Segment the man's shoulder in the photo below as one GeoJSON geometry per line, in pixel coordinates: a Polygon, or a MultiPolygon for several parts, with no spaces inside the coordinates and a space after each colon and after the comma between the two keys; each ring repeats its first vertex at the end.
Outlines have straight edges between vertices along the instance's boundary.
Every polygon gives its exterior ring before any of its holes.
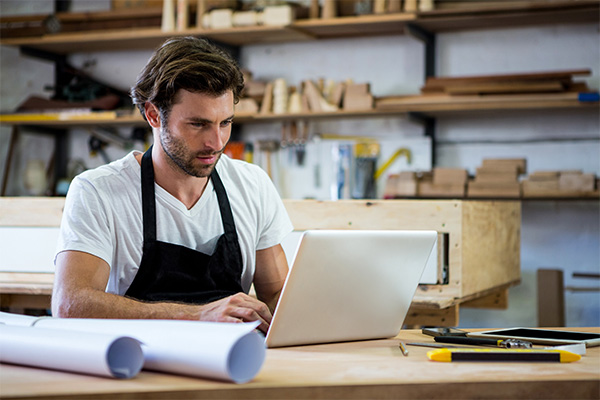
{"type": "Polygon", "coordinates": [[[131,181],[134,178],[140,174],[139,167],[135,158],[135,152],[131,152],[122,158],[109,163],[86,171],[77,176],[77,180],[86,182],[100,189],[111,190],[111,186],[119,186],[131,181]]]}
{"type": "Polygon", "coordinates": [[[267,176],[263,169],[257,165],[238,159],[233,159],[224,154],[223,153],[217,165],[217,172],[225,179],[229,178],[234,179],[238,179],[242,178],[249,179],[261,179],[267,176]]]}

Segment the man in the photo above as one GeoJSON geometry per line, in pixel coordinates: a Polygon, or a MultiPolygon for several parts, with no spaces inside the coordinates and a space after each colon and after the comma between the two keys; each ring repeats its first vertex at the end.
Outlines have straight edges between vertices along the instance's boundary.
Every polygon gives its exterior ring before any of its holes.
{"type": "Polygon", "coordinates": [[[222,153],[230,137],[234,108],[243,87],[243,77],[237,65],[222,51],[200,39],[188,37],[169,40],[153,54],[131,91],[132,98],[153,131],[154,145],[144,154],[134,151],[122,159],[82,174],[73,180],[66,200],[55,264],[56,271],[52,305],[53,316],[61,317],[98,318],[156,318],[235,322],[260,320],[260,330],[266,331],[288,270],[287,261],[279,243],[293,229],[281,201],[268,176],[257,166],[229,158],[222,153]],[[258,299],[246,295],[253,282],[258,299]]]}

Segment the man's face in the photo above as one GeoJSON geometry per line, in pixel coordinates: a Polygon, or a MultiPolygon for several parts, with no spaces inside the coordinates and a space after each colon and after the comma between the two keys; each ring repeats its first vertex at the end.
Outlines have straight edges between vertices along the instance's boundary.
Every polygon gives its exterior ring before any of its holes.
{"type": "Polygon", "coordinates": [[[160,129],[160,142],[172,165],[189,175],[197,177],[208,177],[214,168],[222,153],[231,135],[231,126],[234,114],[233,92],[229,91],[222,95],[216,97],[200,93],[196,93],[180,90],[176,96],[176,100],[166,122],[160,129]]]}

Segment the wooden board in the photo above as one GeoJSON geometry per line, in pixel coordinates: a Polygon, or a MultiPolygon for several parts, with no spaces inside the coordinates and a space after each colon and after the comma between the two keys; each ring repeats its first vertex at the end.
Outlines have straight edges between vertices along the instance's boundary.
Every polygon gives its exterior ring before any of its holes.
{"type": "Polygon", "coordinates": [[[0,197],[0,226],[25,226],[48,227],[55,227],[60,226],[65,199],[57,197],[56,198],[48,197],[0,197]]]}
{"type": "Polygon", "coordinates": [[[463,211],[462,226],[463,232],[462,249],[463,255],[462,259],[461,296],[465,296],[504,284],[520,281],[521,206],[519,202],[501,201],[484,202],[480,201],[468,201],[463,203],[463,211]]]}
{"type": "MultiPolygon", "coordinates": [[[[426,354],[432,348],[408,346],[409,356],[403,356],[398,346],[398,341],[435,343],[433,338],[422,334],[420,330],[402,330],[399,335],[392,339],[318,345],[300,346],[267,350],[265,361],[260,372],[251,382],[240,384],[155,372],[144,370],[135,378],[127,380],[112,379],[5,364],[0,364],[0,383],[3,399],[153,399],[408,399],[470,399],[479,398],[528,399],[598,399],[600,395],[600,347],[588,347],[586,356],[573,363],[505,362],[480,362],[446,363],[428,361],[426,354]]],[[[568,328],[572,330],[599,333],[600,328],[568,328]]]]}
{"type": "Polygon", "coordinates": [[[452,85],[454,86],[463,84],[492,82],[496,83],[521,81],[540,80],[544,81],[553,80],[569,81],[573,75],[584,76],[588,76],[592,73],[590,69],[574,69],[572,70],[523,73],[468,76],[446,77],[431,77],[427,79],[426,86],[441,86],[452,85]]]}
{"type": "Polygon", "coordinates": [[[421,89],[422,94],[447,94],[452,96],[463,95],[493,95],[547,93],[557,93],[571,91],[588,91],[587,84],[573,84],[572,77],[576,75],[588,75],[592,72],[588,69],[556,71],[532,73],[489,75],[446,77],[431,77],[427,79],[426,83],[421,89]]]}
{"type": "Polygon", "coordinates": [[[468,176],[468,173],[466,169],[458,168],[447,168],[435,167],[433,170],[433,184],[466,184],[468,176]]]}
{"type": "Polygon", "coordinates": [[[529,93],[552,92],[561,92],[569,87],[560,81],[543,81],[534,83],[526,82],[492,83],[463,85],[455,86],[448,86],[443,89],[443,91],[451,95],[480,94],[492,94],[515,93],[529,93]]]}

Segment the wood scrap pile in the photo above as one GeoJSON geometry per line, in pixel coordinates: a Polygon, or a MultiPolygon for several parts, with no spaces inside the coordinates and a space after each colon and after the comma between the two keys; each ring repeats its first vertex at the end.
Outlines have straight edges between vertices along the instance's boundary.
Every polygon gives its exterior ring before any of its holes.
{"type": "Polygon", "coordinates": [[[248,105],[240,105],[244,111],[251,111],[257,108],[262,115],[277,114],[297,114],[335,112],[340,110],[349,111],[367,111],[373,108],[373,96],[370,92],[370,83],[354,83],[350,80],[346,82],[320,79],[316,82],[311,80],[305,80],[297,87],[289,84],[282,78],[261,85],[255,82],[248,85],[247,96],[250,100],[244,100],[243,104],[250,101],[256,102],[256,106],[248,105]],[[263,93],[261,100],[257,100],[259,93],[263,93]]]}
{"type": "Polygon", "coordinates": [[[160,27],[162,19],[162,7],[154,7],[134,9],[119,9],[111,11],[89,12],[62,12],[46,15],[13,16],[0,18],[0,37],[5,38],[42,36],[48,34],[104,30],[138,28],[160,27]]]}
{"type": "Polygon", "coordinates": [[[517,158],[513,159],[484,159],[481,166],[476,169],[476,173],[473,178],[469,178],[467,170],[458,168],[435,168],[431,171],[424,171],[418,172],[406,171],[388,176],[383,197],[387,199],[402,198],[510,198],[583,198],[599,196],[600,181],[596,175],[578,170],[548,171],[537,171],[526,177],[526,159],[517,158]]]}
{"type": "Polygon", "coordinates": [[[397,174],[390,174],[387,179],[383,195],[384,199],[390,199],[406,197],[416,197],[418,192],[418,178],[416,173],[411,171],[404,171],[397,174]]]}
{"type": "Polygon", "coordinates": [[[469,181],[467,193],[468,197],[484,197],[507,198],[519,198],[521,194],[519,176],[526,173],[526,159],[484,159],[481,166],[477,168],[474,180],[469,181]]]}
{"type": "Polygon", "coordinates": [[[454,77],[429,77],[421,90],[422,95],[488,95],[511,94],[550,93],[571,92],[588,92],[589,88],[585,82],[577,82],[573,81],[573,76],[587,76],[592,73],[588,68],[579,70],[557,71],[548,72],[515,74],[454,77]]]}
{"type": "Polygon", "coordinates": [[[443,168],[435,167],[430,180],[426,175],[419,183],[419,197],[457,197],[461,198],[465,196],[466,185],[468,180],[468,174],[466,169],[456,168],[443,168]]]}
{"type": "Polygon", "coordinates": [[[466,187],[468,179],[468,173],[466,169],[456,168],[446,168],[436,167],[432,171],[420,172],[404,171],[397,174],[393,174],[389,175],[385,185],[384,198],[389,199],[407,197],[436,198],[461,198],[465,197],[466,187]]]}
{"type": "Polygon", "coordinates": [[[575,80],[575,76],[589,76],[592,72],[588,69],[499,75],[464,76],[460,77],[430,77],[422,87],[420,95],[410,95],[377,97],[376,102],[376,108],[381,111],[414,112],[458,111],[467,109],[472,110],[489,110],[511,108],[522,108],[564,106],[584,106],[596,107],[599,99],[597,92],[592,92],[585,82],[575,80]]]}
{"type": "Polygon", "coordinates": [[[522,182],[523,197],[563,197],[566,195],[578,195],[593,194],[597,189],[597,180],[595,174],[591,173],[584,173],[580,170],[575,170],[571,171],[537,171],[531,174],[525,179],[522,182]]]}

